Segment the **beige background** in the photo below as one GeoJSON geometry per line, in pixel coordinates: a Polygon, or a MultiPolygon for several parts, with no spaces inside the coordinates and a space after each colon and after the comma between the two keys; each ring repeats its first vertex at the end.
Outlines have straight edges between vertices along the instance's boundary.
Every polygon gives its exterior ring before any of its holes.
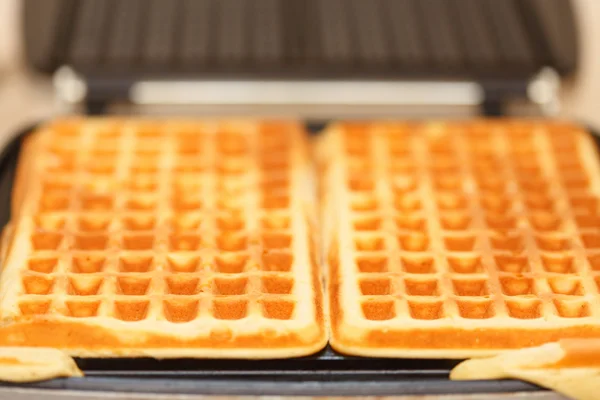
{"type": "MultiPolygon", "coordinates": [[[[20,0],[0,0],[0,145],[18,127],[34,121],[57,112],[66,111],[53,99],[51,83],[48,78],[36,76],[24,68],[21,60],[20,37],[20,21],[19,14],[20,0]]],[[[576,13],[580,28],[581,46],[580,59],[580,69],[577,75],[568,82],[564,82],[561,96],[562,102],[561,115],[587,122],[600,128],[600,0],[574,0],[576,13]]]]}

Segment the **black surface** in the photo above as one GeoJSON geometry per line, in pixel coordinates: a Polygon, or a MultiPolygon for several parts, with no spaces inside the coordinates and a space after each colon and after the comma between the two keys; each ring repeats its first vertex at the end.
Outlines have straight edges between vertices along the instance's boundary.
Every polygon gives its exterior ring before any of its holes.
{"type": "Polygon", "coordinates": [[[503,393],[526,392],[540,390],[535,386],[511,380],[497,381],[474,381],[452,382],[445,379],[435,378],[427,379],[413,375],[408,377],[389,376],[385,379],[342,379],[332,373],[326,381],[316,381],[307,376],[294,379],[283,379],[278,375],[256,379],[241,378],[233,379],[228,378],[208,379],[191,376],[179,377],[169,376],[146,378],[142,376],[112,378],[96,377],[59,379],[27,385],[29,387],[43,389],[62,389],[90,391],[111,391],[149,393],[187,394],[224,395],[267,395],[290,396],[367,396],[443,394],[503,393]]]}
{"type": "Polygon", "coordinates": [[[26,0],[24,12],[27,54],[33,65],[46,72],[68,63],[84,75],[136,78],[186,76],[194,77],[317,78],[405,79],[410,78],[469,78],[474,79],[527,78],[544,66],[554,67],[563,75],[575,70],[577,57],[577,33],[570,0],[286,0],[46,0],[26,0]]]}
{"type": "MultiPolygon", "coordinates": [[[[335,395],[363,396],[368,395],[500,393],[542,390],[536,386],[516,380],[490,381],[449,381],[448,373],[459,361],[453,360],[404,359],[381,359],[343,356],[328,348],[314,356],[279,360],[206,360],[190,359],[158,360],[146,358],[130,359],[78,359],[77,363],[87,376],[80,378],[63,378],[29,384],[16,384],[0,383],[0,386],[13,386],[33,388],[156,393],[180,393],[238,395],[335,395]]],[[[15,171],[23,138],[32,129],[27,129],[10,142],[0,154],[0,227],[10,221],[10,200],[15,171]]]]}

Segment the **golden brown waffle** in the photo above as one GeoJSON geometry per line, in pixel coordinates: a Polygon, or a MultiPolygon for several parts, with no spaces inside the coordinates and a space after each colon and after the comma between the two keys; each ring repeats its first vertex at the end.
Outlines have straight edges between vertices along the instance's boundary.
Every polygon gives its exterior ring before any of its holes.
{"type": "Polygon", "coordinates": [[[5,235],[6,253],[0,286],[0,346],[45,346],[59,348],[77,356],[122,356],[252,358],[290,357],[314,353],[326,345],[320,276],[310,227],[315,209],[306,139],[298,124],[273,122],[171,122],[103,119],[95,120],[61,120],[43,127],[28,138],[20,159],[13,200],[13,220],[5,235]]]}
{"type": "Polygon", "coordinates": [[[600,337],[600,168],[592,138],[582,129],[568,124],[505,120],[444,123],[404,123],[340,124],[330,127],[318,149],[323,163],[323,222],[327,242],[332,346],[341,352],[365,356],[458,358],[493,354],[500,350],[532,346],[567,337],[600,337]]]}

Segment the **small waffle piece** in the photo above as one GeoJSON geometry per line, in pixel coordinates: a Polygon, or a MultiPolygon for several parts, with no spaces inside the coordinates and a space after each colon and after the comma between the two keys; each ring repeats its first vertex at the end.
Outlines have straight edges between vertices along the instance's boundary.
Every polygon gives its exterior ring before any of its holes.
{"type": "Polygon", "coordinates": [[[11,382],[30,382],[41,381],[61,377],[80,377],[84,375],[79,369],[73,359],[60,350],[50,348],[28,347],[0,347],[0,381],[11,382]]]}
{"type": "Polygon", "coordinates": [[[576,400],[593,400],[598,398],[598,377],[600,373],[600,339],[565,339],[558,342],[548,343],[538,347],[509,351],[491,358],[475,359],[464,361],[452,370],[450,377],[454,380],[501,379],[510,378],[524,380],[556,391],[576,400]]]}
{"type": "Polygon", "coordinates": [[[436,123],[347,123],[332,126],[321,141],[323,219],[329,267],[329,300],[333,347],[341,352],[364,356],[458,358],[492,354],[501,350],[534,346],[566,337],[600,337],[600,168],[592,137],[579,127],[558,123],[508,120],[436,123]]]}
{"type": "Polygon", "coordinates": [[[4,267],[0,285],[0,346],[45,346],[59,348],[78,356],[111,357],[117,356],[274,358],[306,355],[320,350],[326,344],[320,275],[310,227],[315,209],[306,139],[299,125],[283,122],[206,121],[202,122],[98,119],[61,120],[43,127],[28,138],[20,159],[14,192],[13,219],[7,232],[4,267]]]}

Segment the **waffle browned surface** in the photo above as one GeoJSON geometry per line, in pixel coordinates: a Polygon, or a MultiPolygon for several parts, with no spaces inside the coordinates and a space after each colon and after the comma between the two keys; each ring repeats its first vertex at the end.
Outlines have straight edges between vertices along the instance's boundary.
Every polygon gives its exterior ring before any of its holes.
{"type": "Polygon", "coordinates": [[[568,124],[505,120],[437,123],[392,123],[338,124],[330,128],[321,142],[320,154],[324,163],[323,216],[329,268],[329,300],[333,348],[345,353],[372,356],[469,357],[495,353],[504,349],[527,347],[567,337],[600,337],[600,168],[593,140],[583,129],[568,124]]]}
{"type": "Polygon", "coordinates": [[[0,346],[46,346],[65,349],[71,354],[84,356],[229,357],[254,358],[287,357],[311,354],[326,345],[320,276],[310,227],[315,209],[306,139],[299,125],[284,122],[220,121],[188,122],[101,119],[61,120],[42,127],[27,139],[21,155],[13,199],[13,220],[5,232],[5,255],[0,290],[0,346]]]}

